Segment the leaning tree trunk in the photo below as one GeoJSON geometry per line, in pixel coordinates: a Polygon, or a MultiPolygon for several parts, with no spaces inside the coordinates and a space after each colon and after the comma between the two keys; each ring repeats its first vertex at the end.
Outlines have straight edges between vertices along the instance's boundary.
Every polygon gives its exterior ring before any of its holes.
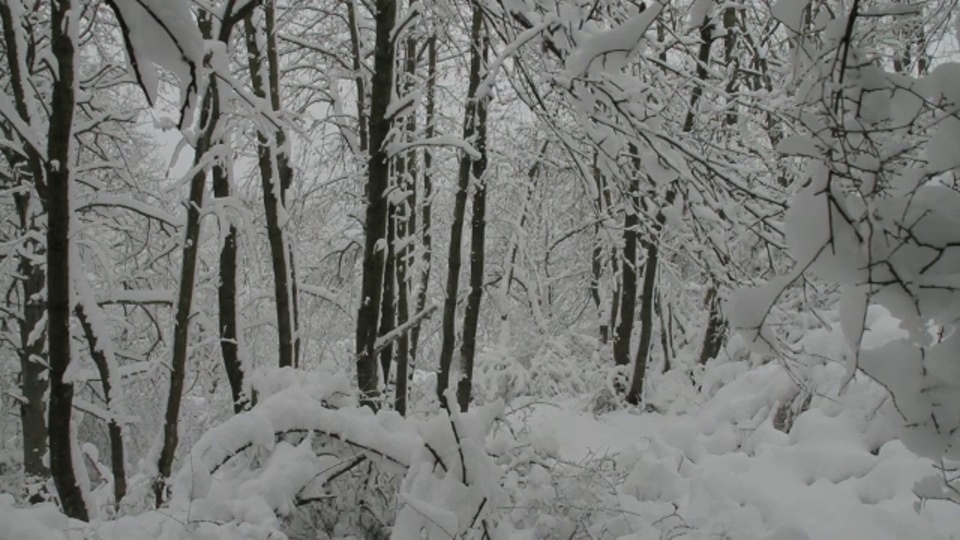
{"type": "Polygon", "coordinates": [[[176,306],[174,335],[170,371],[170,385],[164,419],[163,440],[158,465],[158,475],[154,487],[157,508],[164,503],[166,491],[166,482],[170,475],[175,453],[179,440],[178,427],[189,345],[189,326],[194,297],[201,213],[206,173],[202,164],[209,149],[218,118],[215,114],[215,101],[214,96],[216,81],[211,77],[201,106],[200,125],[206,127],[196,143],[186,220],[178,297],[176,306]]]}
{"type": "MultiPolygon", "coordinates": [[[[460,360],[461,377],[457,386],[457,395],[460,408],[464,412],[468,410],[472,391],[473,372],[476,352],[476,340],[483,290],[485,258],[486,199],[487,142],[487,115],[488,97],[474,94],[473,98],[476,102],[476,139],[475,146],[480,158],[472,162],[472,176],[474,180],[473,209],[471,230],[470,277],[470,291],[468,295],[464,321],[460,360]]],[[[487,40],[482,34],[483,12],[478,0],[474,0],[474,8],[471,43],[472,47],[471,74],[473,74],[473,62],[479,59],[478,63],[485,67],[487,60],[487,40]]],[[[479,68],[476,72],[479,82],[479,68]]]]}
{"type": "Polygon", "coordinates": [[[356,335],[356,355],[358,383],[363,404],[376,409],[378,396],[378,365],[375,351],[382,294],[383,280],[384,251],[377,246],[384,239],[388,210],[387,190],[389,179],[389,163],[385,142],[391,126],[387,113],[393,90],[394,50],[393,32],[396,16],[396,0],[376,0],[376,34],[374,70],[371,93],[370,136],[370,153],[366,191],[365,235],[360,307],[358,312],[356,335]]]}
{"type": "MultiPolygon", "coordinates": [[[[542,163],[546,156],[549,141],[545,141],[534,163],[528,171],[527,176],[526,194],[521,209],[518,234],[524,229],[528,219],[530,206],[536,189],[536,185],[542,163]]],[[[499,292],[500,302],[505,303],[509,297],[520,249],[519,238],[515,241],[511,238],[511,245],[504,273],[499,292]]],[[[510,329],[509,316],[509,311],[506,305],[502,305],[500,316],[500,333],[499,340],[501,347],[507,347],[510,329]]]]}
{"type": "MultiPolygon", "coordinates": [[[[467,199],[474,159],[467,152],[463,152],[460,158],[458,177],[458,189],[455,197],[454,218],[451,228],[451,238],[448,259],[448,271],[443,312],[440,364],[437,383],[437,396],[442,406],[447,407],[445,393],[450,383],[450,373],[455,343],[455,320],[459,282],[460,269],[462,262],[462,241],[467,199]]],[[[479,12],[479,7],[475,6],[471,30],[472,52],[463,128],[463,140],[471,141],[476,133],[479,119],[477,93],[481,75],[481,45],[479,39],[482,23],[482,16],[479,12]]]]}
{"type": "Polygon", "coordinates": [[[74,72],[75,49],[72,39],[78,15],[74,12],[71,0],[56,0],[51,3],[51,24],[50,43],[56,63],[56,76],[53,86],[46,166],[48,223],[47,232],[47,326],[50,373],[49,436],[50,469],[65,515],[87,522],[90,514],[75,474],[72,457],[74,444],[71,425],[74,385],[63,380],[71,359],[70,315],[71,311],[70,280],[70,191],[72,154],[71,143],[75,107],[74,72]]]}
{"type": "Polygon", "coordinates": [[[79,304],[75,311],[86,340],[90,353],[98,372],[101,382],[105,407],[110,416],[107,420],[111,455],[111,470],[114,482],[114,503],[115,509],[119,509],[122,500],[126,493],[125,453],[121,426],[117,417],[117,412],[115,406],[115,392],[111,370],[106,354],[100,342],[96,331],[87,314],[83,305],[79,304]]]}
{"type": "MultiPolygon", "coordinates": [[[[285,238],[285,192],[290,186],[292,174],[286,150],[286,135],[282,129],[278,128],[271,133],[258,132],[258,160],[263,192],[268,241],[270,246],[278,330],[278,363],[280,367],[296,366],[298,346],[296,312],[296,285],[294,281],[292,254],[285,238]]],[[[273,113],[280,112],[279,69],[276,48],[275,23],[275,6],[272,0],[264,3],[266,55],[261,49],[258,39],[259,32],[254,23],[252,14],[244,19],[248,63],[254,94],[261,99],[268,99],[273,113]]]]}

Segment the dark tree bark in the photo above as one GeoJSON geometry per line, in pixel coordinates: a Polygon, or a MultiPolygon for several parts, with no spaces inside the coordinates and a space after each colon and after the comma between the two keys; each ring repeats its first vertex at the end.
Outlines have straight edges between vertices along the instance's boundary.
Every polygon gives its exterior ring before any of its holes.
{"type": "Polygon", "coordinates": [[[611,275],[615,280],[619,277],[621,281],[616,281],[615,287],[612,296],[610,307],[608,328],[615,332],[618,327],[620,308],[620,304],[622,296],[622,275],[620,271],[620,266],[621,257],[618,250],[614,247],[611,254],[611,275]]]}
{"type": "Polygon", "coordinates": [[[355,75],[357,110],[358,120],[359,150],[362,154],[367,152],[368,146],[368,140],[366,110],[366,98],[365,79],[363,73],[363,68],[359,29],[357,19],[357,13],[356,0],[347,0],[346,2],[351,45],[352,65],[355,75]]]}
{"type": "MultiPolygon", "coordinates": [[[[657,211],[653,237],[642,242],[646,255],[645,271],[641,309],[641,335],[634,366],[634,371],[630,388],[626,396],[628,402],[635,405],[641,402],[647,364],[649,359],[650,343],[652,337],[653,307],[658,259],[659,234],[666,220],[662,208],[672,205],[676,196],[676,188],[672,184],[667,190],[663,203],[657,211]]],[[[699,29],[700,45],[698,52],[696,75],[697,82],[705,82],[707,75],[707,67],[710,60],[710,51],[713,38],[713,23],[707,17],[699,29]]],[[[693,87],[686,117],[681,131],[688,134],[693,129],[697,105],[703,94],[703,84],[698,84],[693,87]]]]}
{"type": "Polygon", "coordinates": [[[88,318],[83,306],[78,304],[75,312],[85,337],[90,353],[98,372],[101,382],[106,410],[112,415],[107,421],[111,455],[111,469],[114,479],[114,505],[118,510],[127,488],[126,482],[124,448],[121,425],[117,419],[114,407],[114,391],[108,361],[94,329],[88,318]]]}
{"type": "MultiPolygon", "coordinates": [[[[476,139],[475,148],[480,154],[479,159],[472,162],[472,176],[474,180],[473,209],[471,230],[470,277],[470,291],[467,297],[460,359],[461,377],[457,385],[457,396],[461,411],[467,412],[471,398],[474,365],[476,353],[476,338],[479,320],[483,290],[485,259],[486,200],[486,180],[485,175],[488,163],[487,148],[487,109],[489,101],[486,96],[478,96],[474,94],[473,98],[476,102],[476,139]]],[[[479,1],[475,0],[471,44],[473,58],[479,58],[483,67],[487,62],[488,42],[482,31],[483,12],[479,1]]]]}
{"type": "MultiPolygon", "coordinates": [[[[285,205],[285,193],[292,181],[292,171],[286,151],[286,133],[278,127],[271,133],[258,132],[258,163],[262,184],[268,241],[270,246],[278,330],[278,363],[280,367],[288,367],[297,365],[298,343],[296,313],[296,286],[294,278],[292,252],[287,244],[284,224],[281,219],[285,205]]],[[[281,109],[279,89],[279,70],[276,46],[274,0],[263,3],[266,51],[261,51],[257,37],[259,32],[255,25],[251,14],[244,21],[248,63],[254,94],[263,99],[268,99],[273,112],[278,113],[281,109]],[[263,73],[264,63],[267,69],[267,80],[263,73]]]]}
{"type": "MultiPolygon", "coordinates": [[[[395,247],[397,242],[398,204],[388,202],[388,208],[386,242],[384,260],[382,301],[378,336],[384,336],[390,333],[396,326],[396,265],[397,255],[395,247]]],[[[384,385],[389,384],[391,367],[394,353],[394,346],[392,342],[383,347],[379,353],[379,358],[384,385]]],[[[387,190],[396,189],[395,185],[387,190]]]]}
{"type": "MultiPolygon", "coordinates": [[[[25,254],[21,256],[19,267],[23,277],[21,302],[23,306],[23,317],[19,324],[20,342],[19,352],[21,369],[20,380],[23,397],[21,404],[21,426],[23,437],[23,466],[28,499],[38,503],[50,472],[43,459],[47,452],[47,429],[45,400],[44,396],[48,387],[45,364],[48,358],[44,350],[45,332],[35,335],[35,331],[43,325],[44,305],[40,302],[45,280],[43,272],[25,254]]],[[[29,225],[22,230],[36,230],[33,226],[29,225]]]]}
{"type": "MultiPolygon", "coordinates": [[[[27,240],[19,253],[18,270],[21,275],[19,333],[20,386],[23,399],[20,404],[23,445],[23,463],[27,498],[32,502],[40,502],[50,472],[43,459],[47,452],[47,432],[45,396],[49,380],[45,377],[47,357],[44,347],[45,332],[43,328],[44,306],[41,296],[46,280],[41,266],[34,262],[32,256],[43,255],[44,246],[34,240],[27,240]]],[[[40,197],[35,199],[29,190],[13,194],[21,234],[40,237],[41,226],[36,222],[43,200],[44,180],[43,159],[38,150],[29,145],[23,145],[25,156],[6,149],[2,151],[12,174],[12,188],[33,185],[40,197]]],[[[31,124],[26,103],[24,73],[26,66],[20,66],[21,53],[18,40],[20,21],[14,21],[9,5],[5,2],[0,4],[0,22],[2,26],[9,78],[17,113],[26,124],[31,124]]],[[[15,136],[10,132],[6,137],[15,141],[15,136]]]]}
{"type": "Polygon", "coordinates": [[[389,180],[389,162],[385,146],[391,123],[386,113],[391,99],[395,58],[392,35],[396,18],[396,0],[377,0],[376,25],[375,60],[371,97],[370,134],[370,153],[366,191],[365,237],[360,306],[357,319],[356,346],[358,383],[363,403],[372,408],[378,407],[378,366],[375,350],[383,284],[384,248],[378,245],[384,238],[388,213],[387,189],[389,180]]]}
{"type": "MultiPolygon", "coordinates": [[[[189,344],[189,325],[193,305],[199,244],[200,222],[206,176],[206,170],[201,166],[208,152],[216,141],[220,116],[216,77],[211,75],[201,103],[199,123],[201,132],[195,144],[184,237],[180,279],[174,323],[174,334],[170,372],[170,385],[164,419],[163,438],[158,464],[158,477],[153,485],[156,507],[161,507],[165,500],[167,485],[179,440],[178,429],[189,344]]],[[[217,40],[228,44],[233,25],[242,12],[234,12],[235,0],[230,0],[225,10],[224,20],[232,24],[221,24],[217,33],[217,40]]],[[[244,9],[250,9],[255,3],[245,4],[244,9]]]]}
{"type": "MultiPolygon", "coordinates": [[[[248,408],[249,403],[244,393],[244,375],[242,362],[239,356],[236,295],[237,295],[237,266],[238,248],[237,244],[238,230],[232,223],[220,223],[220,227],[227,229],[220,255],[218,295],[220,347],[225,369],[230,386],[234,412],[238,413],[248,408]]],[[[230,177],[225,165],[217,163],[213,168],[213,190],[216,198],[230,198],[230,177]]]]}
{"type": "MultiPolygon", "coordinates": [[[[428,146],[424,151],[423,160],[423,188],[420,207],[420,213],[422,217],[422,235],[421,239],[422,259],[417,292],[415,313],[421,313],[425,306],[431,272],[432,254],[432,208],[433,186],[432,178],[433,154],[428,146]]],[[[436,36],[432,36],[427,39],[428,68],[425,113],[425,137],[429,139],[436,135],[435,118],[436,69],[437,61],[436,36]]],[[[421,325],[417,324],[411,329],[409,351],[409,373],[411,377],[416,364],[421,325]]],[[[411,228],[411,233],[415,233],[416,228],[411,228]]],[[[417,187],[415,181],[412,186],[417,187]]]]}
{"type": "MultiPolygon", "coordinates": [[[[451,239],[448,258],[448,271],[444,301],[440,358],[440,366],[437,383],[437,396],[441,404],[446,407],[445,393],[450,383],[449,379],[455,344],[455,320],[460,270],[462,262],[462,241],[467,199],[474,161],[465,151],[460,158],[458,177],[458,187],[455,198],[454,219],[451,228],[451,239]]],[[[478,102],[476,98],[480,80],[481,56],[478,44],[482,23],[482,14],[478,15],[479,8],[475,7],[471,28],[472,51],[463,128],[463,139],[470,142],[477,132],[478,116],[478,102]]]]}
{"type": "Polygon", "coordinates": [[[702,365],[718,355],[722,348],[727,326],[726,320],[723,316],[716,284],[711,284],[707,291],[704,302],[708,310],[708,320],[700,355],[698,363],[702,365]]]}
{"type": "MultiPolygon", "coordinates": [[[[239,356],[236,296],[237,292],[237,262],[238,250],[237,241],[238,231],[232,223],[220,222],[221,231],[226,230],[219,257],[218,308],[218,325],[220,348],[225,371],[230,387],[233,407],[236,414],[249,407],[249,402],[244,395],[243,382],[244,376],[242,362],[239,356]]],[[[219,161],[212,166],[213,195],[220,200],[231,196],[231,179],[226,164],[219,161]]],[[[213,21],[207,12],[201,10],[199,19],[201,32],[205,39],[213,39],[213,21]]],[[[218,88],[215,83],[208,90],[214,94],[212,105],[214,109],[212,116],[216,119],[220,117],[218,88]]],[[[215,144],[228,144],[222,138],[215,144]]]]}
{"type": "MultiPolygon", "coordinates": [[[[417,225],[414,188],[417,182],[416,150],[412,150],[398,157],[397,167],[399,188],[406,194],[403,201],[399,206],[397,230],[398,239],[407,245],[401,250],[396,263],[397,291],[397,323],[402,328],[409,318],[410,291],[408,269],[414,252],[413,243],[408,241],[408,236],[416,231],[417,225]]],[[[396,351],[397,374],[396,379],[395,410],[402,415],[406,414],[408,388],[412,373],[409,369],[410,347],[410,335],[406,332],[398,339],[396,351]]],[[[412,92],[417,68],[417,38],[412,36],[406,39],[405,62],[404,68],[406,79],[403,86],[407,93],[412,92]]],[[[404,131],[409,139],[416,137],[416,111],[410,111],[404,131]]]]}
{"type": "Polygon", "coordinates": [[[201,212],[206,173],[202,168],[197,169],[209,148],[216,121],[213,115],[213,88],[216,83],[212,78],[202,103],[200,119],[201,126],[206,126],[196,144],[193,165],[195,169],[191,179],[183,248],[180,282],[176,307],[169,390],[165,412],[163,442],[158,463],[158,477],[154,486],[154,493],[157,507],[161,507],[165,499],[166,482],[170,475],[174,457],[179,440],[178,431],[178,422],[185,376],[189,342],[189,326],[193,303],[196,272],[201,212]]]}
{"type": "Polygon", "coordinates": [[[658,237],[651,240],[643,242],[646,251],[640,315],[641,321],[641,335],[634,366],[634,372],[630,388],[626,397],[627,402],[636,406],[641,400],[647,364],[651,347],[653,315],[654,291],[658,266],[658,237]]]}
{"type": "Polygon", "coordinates": [[[622,252],[622,282],[620,288],[620,314],[614,337],[613,348],[614,361],[617,365],[625,366],[630,364],[630,354],[631,336],[633,331],[637,290],[637,245],[639,232],[640,190],[640,170],[635,166],[634,176],[631,180],[629,190],[630,196],[626,204],[623,235],[624,246],[622,252]]]}
{"type": "MultiPolygon", "coordinates": [[[[592,275],[590,285],[590,291],[597,314],[600,342],[605,345],[609,340],[609,328],[601,296],[601,281],[603,273],[603,248],[601,232],[603,228],[603,222],[599,220],[594,228],[594,247],[592,255],[591,268],[592,275]]],[[[603,177],[597,162],[598,157],[596,151],[594,154],[593,173],[597,194],[595,202],[597,213],[602,218],[608,209],[604,199],[605,186],[603,177]]]]}
{"type": "Polygon", "coordinates": [[[672,339],[669,332],[667,321],[668,316],[663,304],[663,300],[658,288],[654,310],[660,324],[660,329],[661,347],[664,359],[662,373],[668,373],[672,368],[672,352],[670,343],[672,339]]]}
{"type": "Polygon", "coordinates": [[[70,218],[71,144],[75,108],[74,73],[75,51],[71,28],[77,23],[71,0],[54,0],[51,4],[51,24],[50,43],[56,63],[56,78],[53,83],[48,138],[48,154],[46,163],[48,225],[47,230],[47,290],[48,344],[50,371],[49,436],[50,469],[65,515],[87,522],[89,512],[76,478],[72,460],[72,432],[71,425],[74,385],[63,380],[71,359],[70,315],[71,311],[70,282],[70,218]]]}

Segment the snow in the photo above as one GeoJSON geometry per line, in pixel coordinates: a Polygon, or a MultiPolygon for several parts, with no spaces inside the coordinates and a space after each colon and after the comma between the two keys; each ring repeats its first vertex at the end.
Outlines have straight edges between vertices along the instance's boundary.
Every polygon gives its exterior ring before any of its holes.
{"type": "Polygon", "coordinates": [[[810,1],[811,0],[779,0],[772,6],[772,12],[773,16],[791,30],[795,32],[800,32],[803,21],[803,13],[810,1]]]}
{"type": "Polygon", "coordinates": [[[134,68],[150,103],[156,103],[159,83],[158,66],[171,71],[179,80],[182,104],[188,105],[198,94],[196,86],[201,80],[196,70],[202,63],[204,52],[203,40],[188,3],[182,0],[115,0],[113,4],[117,17],[121,19],[128,30],[125,35],[131,56],[131,64],[134,68]]]}
{"type": "Polygon", "coordinates": [[[620,26],[591,36],[578,46],[575,53],[570,56],[566,63],[564,77],[571,81],[594,71],[615,71],[620,69],[638,46],[650,26],[663,8],[662,2],[656,1],[650,3],[644,11],[636,15],[620,26]]]}
{"type": "MultiPolygon", "coordinates": [[[[404,419],[393,413],[358,409],[350,397],[336,397],[347,382],[328,372],[304,373],[289,368],[257,373],[252,384],[262,392],[260,404],[250,412],[236,415],[201,437],[182,464],[170,508],[92,525],[101,539],[269,538],[294,511],[297,497],[325,497],[326,479],[360,455],[402,475],[392,538],[450,538],[485,520],[497,539],[571,537],[582,519],[593,537],[637,538],[840,539],[858,538],[950,540],[960,531],[960,513],[952,503],[935,500],[943,485],[928,479],[936,472],[933,461],[915,454],[898,437],[899,419],[883,387],[863,376],[853,377],[839,394],[845,343],[838,314],[832,327],[812,331],[799,342],[804,349],[835,360],[811,360],[799,366],[718,359],[683,384],[656,373],[654,384],[669,389],[650,393],[659,413],[624,409],[594,415],[594,396],[557,394],[544,400],[531,397],[539,391],[558,392],[548,386],[525,386],[528,397],[517,397],[507,413],[501,401],[469,411],[404,419]],[[314,436],[276,438],[276,432],[300,427],[316,430],[314,436]],[[315,451],[325,433],[337,435],[344,442],[322,443],[327,452],[315,451]],[[795,418],[783,424],[781,409],[794,410],[795,418]],[[372,448],[392,458],[383,458],[356,445],[372,448]],[[920,505],[915,490],[928,498],[920,505]],[[803,389],[794,370],[802,370],[803,389]]],[[[12,500],[0,498],[0,538],[70,539],[68,521],[50,507],[12,508],[12,500]],[[9,530],[21,536],[1,536],[9,530]]],[[[900,344],[895,321],[887,311],[871,308],[864,318],[863,356],[900,344]]],[[[550,359],[560,364],[577,353],[575,343],[555,344],[550,359]]],[[[496,361],[489,353],[478,362],[496,361]]]]}
{"type": "MultiPolygon", "coordinates": [[[[623,508],[642,516],[656,510],[662,519],[676,511],[677,523],[671,529],[666,519],[656,525],[662,529],[635,538],[657,538],[684,523],[691,538],[828,539],[869,538],[899,539],[920,538],[951,539],[960,531],[960,513],[942,505],[915,510],[914,483],[932,472],[932,463],[910,452],[890,434],[875,455],[870,448],[876,443],[860,415],[850,410],[838,415],[825,402],[800,415],[788,435],[773,427],[770,419],[751,429],[750,419],[796,392],[796,386],[784,368],[773,363],[739,377],[702,406],[698,414],[687,416],[654,413],[632,414],[621,410],[595,417],[577,410],[583,405],[575,401],[536,406],[526,421],[533,432],[552,433],[558,440],[561,459],[576,463],[612,456],[626,478],[617,488],[623,508]]],[[[859,380],[854,400],[878,396],[881,389],[859,380]]],[[[636,530],[650,525],[637,516],[628,525],[636,530]]],[[[880,416],[869,422],[889,422],[880,416]]]]}

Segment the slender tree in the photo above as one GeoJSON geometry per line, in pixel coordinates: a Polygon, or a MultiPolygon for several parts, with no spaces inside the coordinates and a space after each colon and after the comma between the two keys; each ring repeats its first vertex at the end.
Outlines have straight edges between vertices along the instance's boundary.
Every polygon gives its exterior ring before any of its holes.
{"type": "MultiPolygon", "coordinates": [[[[415,188],[417,181],[417,151],[412,149],[398,157],[397,166],[399,188],[403,194],[403,200],[400,204],[397,227],[398,239],[403,245],[396,264],[397,298],[397,325],[403,327],[410,316],[410,277],[408,273],[415,252],[413,243],[408,238],[416,231],[417,223],[415,188]]],[[[395,410],[402,415],[406,414],[409,380],[413,373],[409,370],[411,338],[407,331],[397,341],[396,356],[397,371],[396,380],[395,410]]],[[[404,80],[403,89],[407,95],[413,91],[418,63],[417,54],[418,38],[411,34],[406,41],[404,56],[404,80]]],[[[409,140],[416,136],[417,120],[416,110],[408,112],[404,133],[409,140]]]]}
{"type": "MultiPolygon", "coordinates": [[[[460,157],[457,188],[448,258],[448,269],[443,310],[440,362],[437,385],[437,396],[441,404],[446,405],[445,393],[450,383],[450,374],[455,345],[455,322],[460,272],[462,261],[462,242],[468,192],[475,169],[473,163],[483,158],[476,159],[468,152],[463,152],[460,157]]],[[[471,25],[471,57],[463,127],[463,140],[472,142],[478,133],[480,100],[477,93],[481,77],[482,51],[481,35],[483,19],[479,6],[475,4],[471,25]]]]}
{"type": "MultiPolygon", "coordinates": [[[[432,266],[432,211],[433,189],[433,152],[428,146],[423,153],[423,188],[418,198],[414,193],[414,200],[420,200],[419,213],[422,217],[421,234],[421,257],[419,279],[416,289],[415,313],[421,313],[425,308],[432,266]]],[[[430,139],[436,135],[436,102],[437,58],[436,35],[431,35],[427,40],[427,68],[425,116],[425,138],[430,139]]],[[[421,326],[417,323],[411,330],[410,334],[408,375],[412,377],[413,371],[416,364],[421,326]]],[[[412,226],[411,233],[415,232],[416,228],[412,226]]]]}
{"type": "MultiPolygon", "coordinates": [[[[292,248],[287,241],[287,215],[285,195],[291,184],[293,171],[289,164],[286,132],[282,128],[276,127],[270,133],[258,129],[257,142],[258,163],[262,184],[268,241],[270,245],[277,319],[279,355],[278,360],[280,367],[295,366],[298,362],[299,339],[297,335],[298,306],[292,248]]],[[[275,115],[281,111],[279,80],[279,63],[276,38],[276,9],[274,0],[263,2],[263,38],[265,46],[259,44],[261,34],[254,22],[252,11],[244,20],[248,63],[253,89],[256,96],[266,101],[275,115]]]]}
{"type": "MultiPolygon", "coordinates": [[[[457,384],[457,396],[461,411],[467,411],[470,403],[476,350],[477,331],[479,322],[484,280],[485,254],[486,211],[487,197],[486,174],[488,164],[487,147],[487,111],[489,100],[486,95],[473,94],[476,105],[476,131],[475,148],[480,157],[473,161],[471,173],[474,183],[474,190],[472,204],[470,268],[470,286],[464,320],[460,359],[460,370],[461,376],[457,384]]],[[[483,10],[479,0],[474,0],[474,7],[471,40],[472,58],[471,63],[471,77],[474,73],[473,66],[475,60],[484,70],[487,62],[488,41],[484,34],[482,22],[483,10]]],[[[479,78],[480,72],[479,68],[476,73],[479,78]]]]}
{"type": "Polygon", "coordinates": [[[388,216],[388,206],[389,162],[385,143],[391,127],[391,120],[387,114],[393,91],[393,74],[395,61],[393,33],[397,8],[395,0],[377,0],[375,17],[376,25],[375,61],[371,92],[371,111],[369,119],[370,147],[366,189],[366,210],[364,223],[365,235],[360,306],[357,319],[356,338],[357,371],[359,387],[364,404],[376,409],[378,394],[378,366],[375,349],[378,332],[378,319],[381,309],[385,248],[382,244],[385,235],[388,216]]]}
{"type": "MultiPolygon", "coordinates": [[[[200,107],[199,124],[201,131],[195,142],[194,149],[193,165],[188,173],[190,177],[188,203],[182,250],[182,258],[178,293],[176,302],[169,389],[164,417],[163,437],[157,466],[158,476],[154,484],[155,504],[159,507],[165,502],[167,481],[170,476],[179,438],[179,418],[189,350],[189,329],[193,306],[201,224],[209,151],[218,141],[220,115],[217,77],[210,73],[200,107]]],[[[238,0],[228,0],[216,39],[225,44],[229,43],[231,30],[245,12],[233,10],[238,0]]],[[[241,6],[247,9],[256,4],[251,3],[241,6]]]]}

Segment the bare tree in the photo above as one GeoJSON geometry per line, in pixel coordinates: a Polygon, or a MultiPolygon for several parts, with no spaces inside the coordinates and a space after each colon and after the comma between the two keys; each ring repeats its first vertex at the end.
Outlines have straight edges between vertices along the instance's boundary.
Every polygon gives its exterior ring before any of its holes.
{"type": "MultiPolygon", "coordinates": [[[[257,142],[258,163],[262,182],[268,241],[270,245],[273,272],[279,346],[279,363],[281,367],[297,365],[299,352],[297,291],[292,248],[286,240],[288,233],[285,226],[288,220],[286,209],[285,193],[290,188],[293,172],[289,162],[287,136],[283,129],[276,127],[270,132],[258,129],[257,142]]],[[[276,115],[281,111],[279,80],[279,65],[276,36],[276,9],[274,0],[263,2],[263,33],[255,25],[252,13],[245,18],[244,23],[251,81],[256,96],[269,102],[270,110],[276,115]],[[262,34],[265,45],[258,43],[262,34]]]]}
{"type": "MultiPolygon", "coordinates": [[[[459,283],[460,268],[462,263],[462,242],[468,192],[472,178],[476,189],[482,190],[477,173],[483,173],[486,163],[482,153],[474,156],[469,152],[462,152],[459,164],[457,193],[455,197],[454,218],[451,228],[451,237],[448,259],[448,270],[443,311],[441,352],[437,386],[437,398],[446,407],[445,393],[450,383],[450,373],[455,345],[455,320],[459,283]]],[[[484,142],[486,115],[482,97],[477,95],[481,78],[482,56],[485,43],[482,39],[483,12],[475,2],[471,25],[471,57],[463,127],[463,140],[468,141],[475,140],[478,147],[484,142]]],[[[462,347],[466,344],[468,356],[461,356],[462,363],[469,361],[472,367],[475,334],[468,337],[466,327],[462,347]]],[[[482,254],[478,252],[478,270],[482,271],[482,254]]],[[[484,199],[482,194],[479,199],[482,221],[483,203],[484,199]]],[[[475,309],[479,309],[480,296],[477,296],[475,309]]],[[[482,289],[474,294],[482,295],[482,289]]],[[[480,241],[484,235],[480,232],[480,241]]]]}
{"type": "Polygon", "coordinates": [[[63,378],[71,361],[70,224],[71,144],[73,136],[73,122],[76,103],[74,80],[75,46],[73,38],[79,14],[74,11],[71,0],[55,0],[51,6],[51,21],[50,46],[56,61],[56,77],[52,86],[48,139],[47,159],[44,164],[47,184],[47,328],[50,371],[50,398],[48,419],[50,450],[50,470],[64,511],[68,516],[85,521],[89,519],[89,511],[76,478],[73,462],[72,406],[74,394],[74,385],[63,378]]]}
{"type": "MultiPolygon", "coordinates": [[[[207,154],[217,141],[218,125],[220,117],[217,77],[211,73],[200,107],[199,124],[201,131],[195,142],[193,164],[190,172],[190,185],[182,254],[182,262],[176,307],[170,373],[170,383],[164,418],[163,439],[158,462],[158,476],[154,485],[155,502],[159,508],[165,501],[167,481],[170,475],[179,439],[179,419],[189,347],[189,329],[194,297],[194,288],[198,258],[201,213],[206,179],[208,160],[207,154]]],[[[228,43],[233,26],[237,23],[242,12],[234,12],[235,0],[229,0],[224,9],[224,15],[217,34],[217,40],[224,44],[228,43]]],[[[245,8],[253,7],[255,3],[248,3],[245,8]]]]}
{"type": "Polygon", "coordinates": [[[393,34],[397,8],[395,0],[376,0],[376,29],[375,60],[371,92],[371,111],[369,120],[370,152],[366,190],[366,211],[364,223],[365,236],[360,306],[357,319],[356,338],[357,370],[359,388],[364,403],[373,408],[377,408],[378,386],[378,367],[375,350],[384,279],[383,274],[386,246],[381,245],[384,239],[388,217],[388,205],[387,190],[389,182],[389,161],[385,144],[392,124],[388,112],[393,91],[393,75],[395,59],[393,34]]]}

